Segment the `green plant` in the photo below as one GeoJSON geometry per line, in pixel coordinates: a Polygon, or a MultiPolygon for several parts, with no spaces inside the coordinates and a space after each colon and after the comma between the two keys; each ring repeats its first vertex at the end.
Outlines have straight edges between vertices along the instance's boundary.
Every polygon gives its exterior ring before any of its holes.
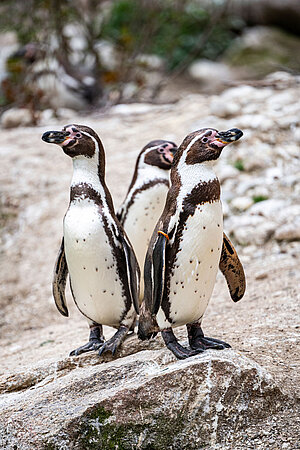
{"type": "Polygon", "coordinates": [[[252,198],[253,202],[256,203],[267,200],[268,198],[267,196],[261,195],[254,195],[252,198]]]}
{"type": "Polygon", "coordinates": [[[245,169],[243,160],[239,159],[237,159],[233,164],[234,167],[240,171],[244,171],[245,169]]]}

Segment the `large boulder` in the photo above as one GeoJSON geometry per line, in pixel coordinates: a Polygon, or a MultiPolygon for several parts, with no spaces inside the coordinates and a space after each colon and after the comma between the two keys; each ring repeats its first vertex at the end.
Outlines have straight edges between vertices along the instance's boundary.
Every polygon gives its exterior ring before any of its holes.
{"type": "Polygon", "coordinates": [[[245,29],[240,38],[236,39],[230,47],[222,59],[226,63],[233,66],[235,69],[239,69],[240,76],[247,78],[253,77],[254,78],[264,76],[276,70],[280,70],[284,69],[299,72],[300,66],[300,58],[298,50],[300,43],[299,37],[291,35],[278,29],[269,27],[258,26],[253,28],[245,29]]]}
{"type": "Polygon", "coordinates": [[[0,447],[8,449],[31,449],[35,448],[60,449],[181,449],[230,444],[252,426],[259,426],[259,421],[272,418],[286,399],[269,374],[254,362],[233,350],[209,351],[183,361],[177,361],[169,351],[163,348],[160,340],[144,344],[137,342],[135,335],[127,341],[117,360],[100,361],[97,355],[91,354],[59,361],[46,362],[3,378],[1,382],[0,447]]]}

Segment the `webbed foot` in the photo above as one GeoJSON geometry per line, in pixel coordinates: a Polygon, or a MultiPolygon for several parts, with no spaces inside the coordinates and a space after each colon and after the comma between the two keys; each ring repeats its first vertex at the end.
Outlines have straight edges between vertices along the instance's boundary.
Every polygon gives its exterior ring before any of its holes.
{"type": "Polygon", "coordinates": [[[97,326],[92,326],[90,327],[90,331],[89,342],[78,348],[70,352],[69,356],[77,356],[81,354],[86,352],[98,350],[101,346],[103,346],[105,342],[104,339],[102,332],[102,326],[100,325],[95,325],[97,326]]]}
{"type": "Polygon", "coordinates": [[[205,337],[200,325],[196,323],[193,324],[188,324],[187,327],[189,342],[191,349],[196,350],[201,350],[203,351],[209,349],[221,350],[232,347],[227,343],[218,339],[213,338],[205,337]]]}
{"type": "Polygon", "coordinates": [[[202,352],[204,350],[198,349],[189,349],[184,347],[180,344],[179,343],[171,328],[168,329],[164,330],[161,333],[161,334],[166,345],[169,350],[179,359],[185,359],[187,358],[195,355],[202,352]]]}
{"type": "Polygon", "coordinates": [[[99,351],[99,356],[100,356],[105,353],[111,353],[113,356],[124,340],[129,330],[130,329],[126,326],[121,325],[123,326],[120,326],[117,332],[106,342],[102,345],[99,351]]]}

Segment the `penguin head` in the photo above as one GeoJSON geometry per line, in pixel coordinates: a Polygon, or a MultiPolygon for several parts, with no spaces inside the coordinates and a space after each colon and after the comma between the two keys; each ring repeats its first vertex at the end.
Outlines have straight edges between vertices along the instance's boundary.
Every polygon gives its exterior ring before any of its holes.
{"type": "Polygon", "coordinates": [[[162,140],[153,140],[146,145],[142,150],[138,158],[138,165],[141,167],[147,165],[156,166],[160,168],[165,170],[169,170],[173,162],[174,155],[177,150],[176,144],[170,141],[162,140]]]}
{"type": "Polygon", "coordinates": [[[224,147],[230,143],[239,139],[244,133],[236,127],[224,132],[220,132],[213,128],[203,128],[188,135],[183,141],[174,159],[174,165],[177,165],[180,159],[183,158],[184,162],[189,165],[211,161],[218,159],[224,147]]]}
{"type": "Polygon", "coordinates": [[[87,126],[71,124],[63,127],[62,131],[48,131],[43,134],[42,138],[45,142],[58,144],[67,155],[73,158],[81,156],[84,157],[91,158],[102,148],[102,144],[96,132],[87,126]]]}

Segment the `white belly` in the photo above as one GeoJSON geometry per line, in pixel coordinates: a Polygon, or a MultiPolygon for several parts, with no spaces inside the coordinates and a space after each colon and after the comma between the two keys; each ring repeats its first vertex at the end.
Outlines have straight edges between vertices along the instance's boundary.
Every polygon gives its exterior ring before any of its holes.
{"type": "Polygon", "coordinates": [[[152,234],[157,222],[161,215],[165,204],[168,188],[165,184],[158,184],[137,195],[127,214],[124,224],[124,228],[134,249],[139,265],[141,272],[140,295],[140,299],[143,299],[144,286],[144,282],[143,278],[145,257],[152,234]]]}
{"type": "Polygon", "coordinates": [[[80,311],[89,318],[98,323],[111,326],[118,326],[124,309],[124,298],[122,290],[122,285],[118,276],[115,258],[103,225],[103,220],[98,208],[92,201],[87,199],[80,202],[80,206],[76,204],[70,206],[64,220],[64,237],[66,258],[69,271],[74,299],[80,311]]]}
{"type": "Polygon", "coordinates": [[[170,281],[170,316],[172,323],[167,320],[162,309],[160,307],[157,317],[157,321],[160,328],[175,327],[197,321],[202,317],[206,309],[214,288],[221,253],[223,238],[223,219],[221,202],[215,202],[211,204],[199,205],[196,210],[194,216],[189,217],[184,228],[181,242],[175,263],[174,273],[170,281]]]}

